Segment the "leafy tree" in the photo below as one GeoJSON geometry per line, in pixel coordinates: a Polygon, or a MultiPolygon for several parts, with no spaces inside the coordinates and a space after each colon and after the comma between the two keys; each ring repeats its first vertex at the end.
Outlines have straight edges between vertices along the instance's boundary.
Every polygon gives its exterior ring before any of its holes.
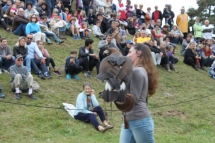
{"type": "Polygon", "coordinates": [[[212,24],[215,24],[215,0],[196,0],[197,4],[198,4],[198,8],[197,9],[191,8],[188,9],[187,13],[189,16],[191,20],[190,19],[189,24],[190,26],[194,24],[196,16],[197,17],[199,17],[201,22],[204,23],[204,20],[210,20],[211,25],[212,24]]]}

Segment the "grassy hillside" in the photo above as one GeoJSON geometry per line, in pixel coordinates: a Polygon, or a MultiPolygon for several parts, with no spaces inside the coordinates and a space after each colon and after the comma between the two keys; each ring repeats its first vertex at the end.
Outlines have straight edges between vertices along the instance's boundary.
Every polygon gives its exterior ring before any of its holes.
{"type": "MultiPolygon", "coordinates": [[[[84,77],[83,73],[80,73],[80,81],[71,80],[71,81],[66,80],[65,75],[63,71],[66,58],[71,50],[78,50],[78,48],[84,44],[84,40],[78,41],[74,41],[71,37],[67,37],[67,41],[60,45],[55,44],[51,45],[45,45],[54,60],[62,73],[62,77],[57,77],[52,73],[52,79],[48,80],[41,80],[34,74],[35,79],[40,85],[39,93],[35,94],[38,100],[34,101],[27,98],[25,93],[22,94],[20,101],[15,100],[11,91],[9,82],[10,76],[4,73],[0,76],[0,82],[3,87],[3,92],[7,97],[4,99],[0,99],[0,119],[1,123],[0,128],[0,143],[7,143],[80,143],[115,143],[119,142],[120,128],[121,128],[122,120],[121,112],[119,111],[112,112],[112,118],[109,122],[114,125],[114,129],[103,134],[95,130],[92,125],[81,122],[75,120],[63,109],[62,102],[72,103],[75,104],[76,97],[82,90],[82,85],[84,81],[88,81],[92,84],[98,99],[98,92],[102,90],[104,86],[102,83],[95,78],[95,69],[93,72],[93,78],[91,79],[84,77]],[[43,106],[62,107],[62,110],[58,109],[40,108],[29,106],[25,106],[14,104],[8,104],[3,102],[12,102],[16,103],[43,106]]],[[[201,70],[197,71],[183,64],[182,58],[179,54],[179,47],[176,51],[180,59],[180,60],[176,67],[180,73],[167,73],[163,68],[158,68],[159,74],[159,86],[155,95],[149,98],[149,106],[155,125],[155,139],[157,143],[210,143],[215,142],[214,129],[215,124],[214,117],[214,109],[215,97],[210,95],[214,95],[214,89],[215,81],[208,76],[207,72],[201,70]],[[162,107],[160,106],[178,103],[198,98],[204,97],[205,96],[210,96],[200,100],[196,100],[175,105],[162,107]]],[[[13,45],[17,42],[18,37],[11,34],[5,33],[1,28],[1,36],[8,38],[8,43],[12,49],[13,45]]],[[[98,53],[98,40],[93,38],[95,41],[93,45],[94,50],[98,53]]],[[[99,99],[100,104],[104,108],[103,100],[99,99]]],[[[108,109],[110,108],[109,104],[106,104],[108,109]]],[[[109,118],[110,116],[110,112],[108,112],[109,118]]],[[[114,105],[112,106],[116,109],[114,105]]]]}

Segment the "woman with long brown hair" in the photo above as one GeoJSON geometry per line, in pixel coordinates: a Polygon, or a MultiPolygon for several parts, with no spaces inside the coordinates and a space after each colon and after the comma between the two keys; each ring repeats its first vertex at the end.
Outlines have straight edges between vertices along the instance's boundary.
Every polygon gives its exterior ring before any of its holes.
{"type": "Polygon", "coordinates": [[[127,87],[128,93],[132,94],[135,98],[135,102],[132,110],[128,112],[126,112],[126,119],[128,120],[129,128],[130,129],[125,129],[124,124],[122,125],[120,137],[120,143],[131,143],[135,142],[140,143],[154,143],[154,125],[153,120],[150,114],[149,110],[147,106],[148,96],[152,96],[156,91],[156,89],[158,85],[158,73],[153,61],[150,50],[146,45],[142,44],[136,44],[131,47],[127,56],[130,58],[133,64],[133,71],[131,79],[127,87]]]}

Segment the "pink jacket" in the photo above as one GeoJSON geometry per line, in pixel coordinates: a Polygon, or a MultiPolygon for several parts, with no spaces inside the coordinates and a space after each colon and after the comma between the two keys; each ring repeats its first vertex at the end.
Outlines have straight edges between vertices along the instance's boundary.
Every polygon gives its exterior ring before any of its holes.
{"type": "MultiPolygon", "coordinates": [[[[51,57],[50,56],[47,50],[45,48],[41,51],[43,56],[43,57],[47,58],[51,57]]],[[[40,58],[35,52],[35,57],[36,59],[40,59],[40,58]]]]}

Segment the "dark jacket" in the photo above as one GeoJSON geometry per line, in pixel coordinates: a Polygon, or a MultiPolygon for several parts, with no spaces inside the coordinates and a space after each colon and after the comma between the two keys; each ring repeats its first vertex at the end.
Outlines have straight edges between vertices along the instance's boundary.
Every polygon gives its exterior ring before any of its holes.
{"type": "Polygon", "coordinates": [[[93,49],[89,49],[89,53],[86,53],[85,50],[85,45],[84,47],[80,47],[79,52],[78,58],[79,60],[80,65],[85,57],[86,58],[89,56],[89,61],[91,61],[96,58],[90,56],[88,55],[90,54],[94,54],[94,53],[93,49]]]}
{"type": "Polygon", "coordinates": [[[24,59],[28,54],[28,48],[23,46],[17,46],[15,45],[13,49],[13,56],[15,57],[19,54],[21,54],[23,57],[24,59]]]}
{"type": "MultiPolygon", "coordinates": [[[[160,19],[162,22],[163,17],[162,12],[158,10],[159,14],[158,19],[160,19]]],[[[152,20],[154,20],[155,12],[155,10],[152,14],[152,20]]]]}
{"type": "Polygon", "coordinates": [[[148,44],[145,44],[150,48],[151,52],[158,53],[162,52],[161,51],[160,49],[155,46],[152,46],[148,44]]]}
{"type": "Polygon", "coordinates": [[[51,18],[51,12],[49,8],[48,10],[48,7],[46,3],[43,4],[46,4],[46,9],[42,9],[42,8],[38,11],[39,15],[39,17],[46,16],[49,18],[51,18]],[[45,14],[42,13],[45,12],[45,14]]]}
{"type": "Polygon", "coordinates": [[[191,57],[192,59],[193,57],[194,62],[196,60],[195,56],[196,58],[196,54],[191,50],[193,49],[187,48],[184,55],[184,63],[186,63],[187,58],[191,57]]]}
{"type": "Polygon", "coordinates": [[[125,56],[127,56],[129,52],[129,48],[126,46],[125,46],[122,51],[122,55],[125,56]]]}
{"type": "Polygon", "coordinates": [[[129,34],[134,35],[136,31],[136,29],[131,21],[129,21],[127,27],[126,25],[126,29],[128,29],[129,34]]]}
{"type": "Polygon", "coordinates": [[[170,15],[171,17],[171,20],[169,19],[168,22],[169,25],[172,25],[171,21],[172,19],[173,22],[173,17],[174,19],[175,15],[173,11],[171,11],[168,13],[165,9],[163,13],[163,18],[168,18],[170,15]]]}
{"type": "MultiPolygon", "coordinates": [[[[74,64],[70,62],[71,57],[69,57],[71,56],[67,57],[65,65],[65,70],[67,70],[67,68],[68,68],[70,64],[74,64]]],[[[80,65],[79,60],[75,58],[75,64],[77,68],[79,65],[80,65]]]]}
{"type": "Polygon", "coordinates": [[[16,30],[20,24],[26,24],[30,21],[28,19],[23,16],[16,15],[16,17],[15,15],[12,23],[12,31],[16,30]]]}
{"type": "MultiPolygon", "coordinates": [[[[137,8],[136,13],[137,18],[141,18],[142,20],[141,16],[144,16],[145,18],[146,13],[139,9],[138,10],[137,8]]],[[[145,19],[144,17],[143,19],[145,19]]]]}

